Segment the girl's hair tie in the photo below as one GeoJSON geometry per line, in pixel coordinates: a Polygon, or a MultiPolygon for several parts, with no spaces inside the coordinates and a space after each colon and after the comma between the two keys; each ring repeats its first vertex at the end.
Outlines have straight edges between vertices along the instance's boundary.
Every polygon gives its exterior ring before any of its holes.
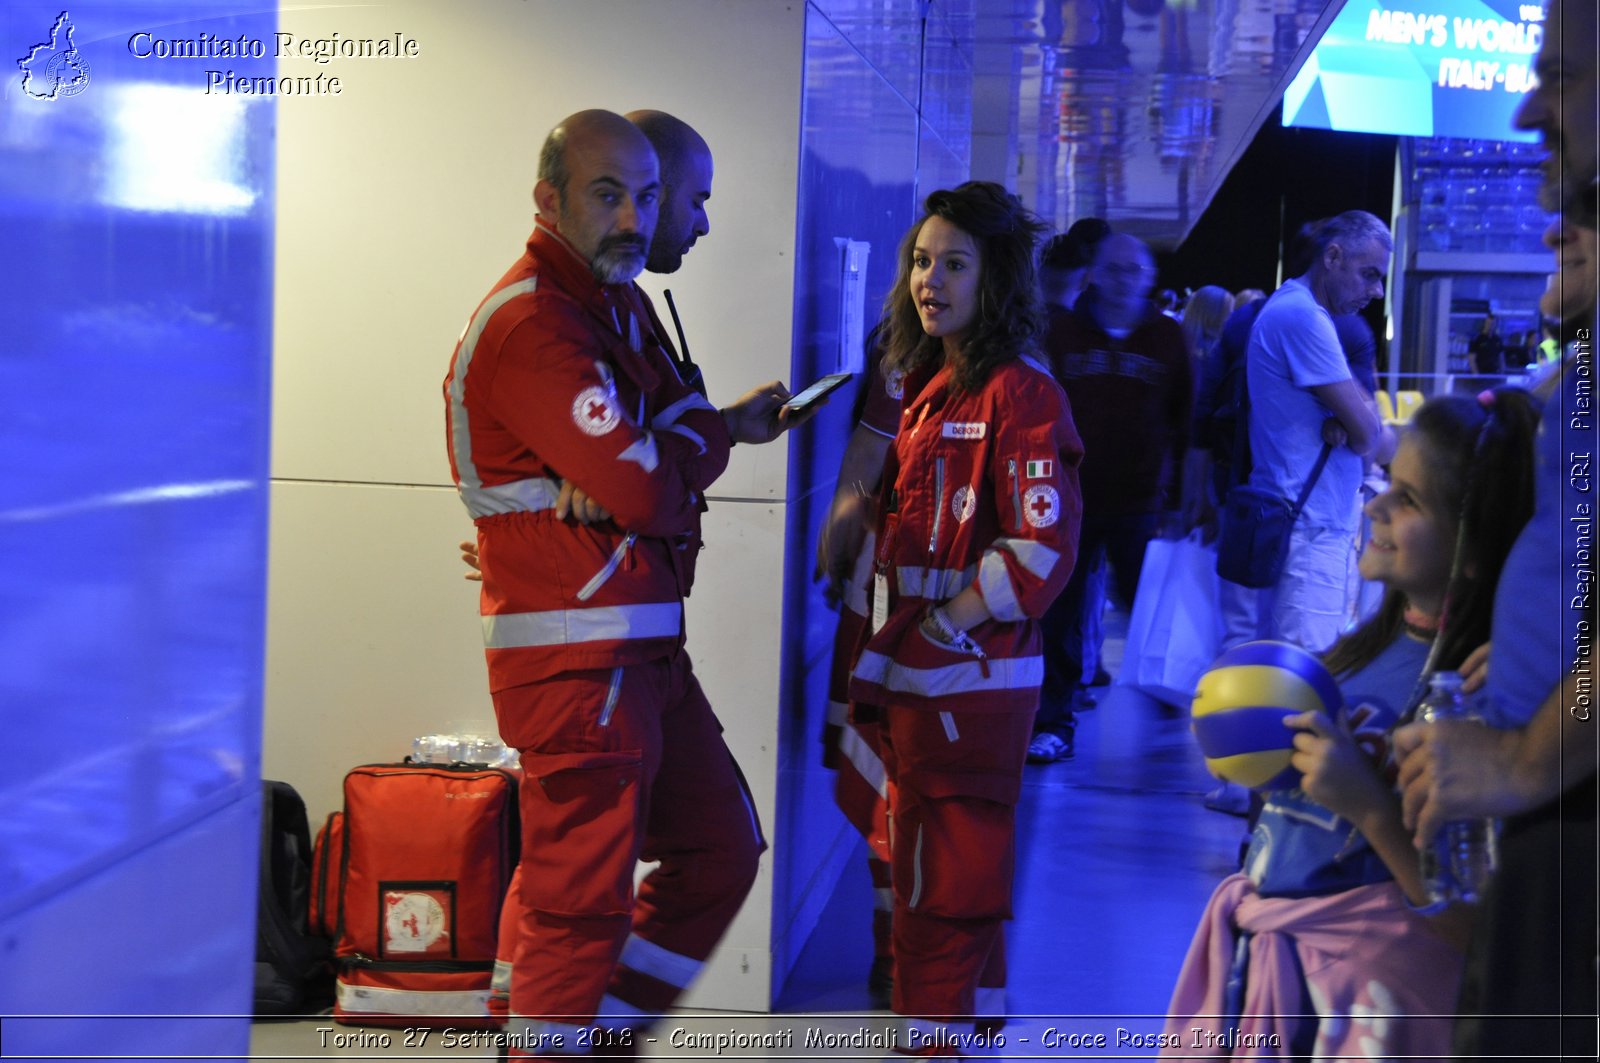
{"type": "Polygon", "coordinates": [[[1490,409],[1494,405],[1495,399],[1495,394],[1494,389],[1488,388],[1479,392],[1476,397],[1479,404],[1486,409],[1490,409]]]}

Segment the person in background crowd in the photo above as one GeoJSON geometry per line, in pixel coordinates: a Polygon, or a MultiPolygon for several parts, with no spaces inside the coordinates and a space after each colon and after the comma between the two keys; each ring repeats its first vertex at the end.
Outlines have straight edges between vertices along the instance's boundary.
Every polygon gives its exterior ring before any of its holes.
{"type": "Polygon", "coordinates": [[[1247,358],[1251,484],[1291,501],[1299,496],[1327,446],[1327,460],[1290,535],[1287,559],[1277,586],[1261,593],[1259,637],[1284,639],[1316,653],[1332,645],[1349,616],[1354,587],[1352,571],[1366,461],[1385,464],[1393,451],[1394,435],[1379,417],[1373,396],[1353,380],[1332,317],[1356,312],[1383,293],[1393,241],[1382,221],[1364,211],[1349,211],[1326,221],[1313,232],[1315,253],[1309,271],[1288,281],[1267,301],[1251,330],[1247,358]]]}
{"type": "Polygon", "coordinates": [[[1066,232],[1051,238],[1045,245],[1040,257],[1039,276],[1041,295],[1046,305],[1071,309],[1087,285],[1089,272],[1098,245],[1111,231],[1110,225],[1100,218],[1088,217],[1073,223],[1066,232]]]}
{"type": "Polygon", "coordinates": [[[1015,807],[1042,668],[1037,618],[1066,581],[1074,563],[1080,508],[1076,469],[1083,453],[1064,393],[1031,352],[1041,325],[1033,253],[1041,226],[1002,186],[971,181],[954,190],[934,192],[899,249],[897,279],[885,305],[884,373],[903,379],[903,413],[884,468],[878,502],[870,630],[848,688],[855,713],[878,720],[891,801],[894,983],[891,1003],[908,1027],[897,1053],[946,1056],[938,1042],[913,1035],[972,1032],[979,982],[1009,914],[1015,844],[1015,807]]]}
{"type": "MultiPolygon", "coordinates": [[[[1233,311],[1234,296],[1221,287],[1204,285],[1189,297],[1179,321],[1190,358],[1194,379],[1198,382],[1205,377],[1207,357],[1220,340],[1224,325],[1233,311]]],[[[1215,509],[1210,503],[1211,454],[1200,446],[1192,446],[1186,457],[1183,472],[1183,496],[1185,503],[1183,525],[1186,530],[1210,523],[1215,509]]],[[[1197,407],[1194,416],[1197,422],[1200,415],[1197,407]]]]}
{"type": "Polygon", "coordinates": [[[1149,303],[1156,272],[1148,248],[1134,237],[1113,233],[1100,243],[1091,275],[1091,286],[1072,312],[1053,312],[1044,345],[1054,371],[1070,399],[1086,449],[1081,479],[1084,507],[1079,569],[1045,617],[1045,675],[1029,760],[1048,764],[1074,755],[1076,712],[1082,678],[1080,618],[1099,607],[1086,601],[1088,568],[1101,554],[1107,558],[1121,605],[1131,608],[1147,543],[1158,531],[1163,511],[1177,511],[1193,401],[1192,374],[1180,327],[1149,303]]]}
{"type": "Polygon", "coordinates": [[[1234,297],[1224,289],[1216,286],[1204,286],[1193,293],[1185,304],[1180,324],[1197,380],[1201,361],[1219,339],[1225,322],[1233,311],[1234,297]]]}
{"type": "MultiPolygon", "coordinates": [[[[1086,217],[1074,222],[1064,234],[1057,235],[1046,242],[1039,268],[1041,296],[1047,308],[1072,309],[1088,284],[1090,271],[1100,242],[1113,231],[1108,223],[1098,217],[1086,217]]],[[[1076,705],[1083,708],[1092,708],[1099,702],[1092,688],[1109,684],[1112,678],[1101,663],[1100,654],[1104,637],[1103,619],[1106,591],[1106,561],[1103,553],[1096,558],[1079,560],[1086,586],[1079,620],[1079,654],[1082,670],[1076,705]]]]}
{"type": "Polygon", "coordinates": [[[572,115],[550,132],[540,153],[536,227],[522,255],[481,304],[458,343],[444,387],[451,472],[478,529],[484,635],[491,691],[502,739],[521,753],[522,865],[501,920],[511,926],[507,1029],[515,1044],[535,1043],[540,1034],[606,1029],[597,1047],[631,1057],[642,1032],[692,980],[744,900],[765,845],[747,790],[683,649],[682,601],[690,576],[681,556],[697,553],[702,493],[723,469],[734,438],[769,438],[781,429],[786,388],[775,381],[721,412],[680,379],[634,278],[645,265],[661,189],[655,152],[643,133],[619,115],[592,109],[572,115]],[[658,863],[636,891],[633,872],[641,858],[658,863]]]}
{"type": "Polygon", "coordinates": [[[1385,585],[1385,600],[1376,618],[1340,640],[1324,658],[1344,698],[1336,717],[1306,712],[1282,721],[1297,731],[1291,765],[1302,774],[1299,786],[1267,792],[1243,867],[1218,887],[1196,933],[1172,999],[1166,1033],[1180,1033],[1182,1049],[1162,1054],[1192,1053],[1194,1026],[1211,1032],[1212,1056],[1259,1057],[1259,1047],[1229,1048],[1229,1032],[1278,1035],[1274,1058],[1441,1058],[1447,1049],[1470,911],[1459,905],[1430,918],[1414,910],[1430,900],[1393,788],[1389,734],[1419,697],[1431,669],[1455,669],[1486,636],[1495,581],[1514,538],[1532,510],[1532,490],[1519,474],[1531,457],[1537,410],[1524,392],[1507,388],[1478,397],[1439,396],[1422,405],[1394,454],[1391,485],[1367,506],[1375,530],[1359,561],[1364,575],[1385,585]]]}
{"type": "Polygon", "coordinates": [[[1260,289],[1252,288],[1244,288],[1235,293],[1235,311],[1241,309],[1266,298],[1266,293],[1260,289]]]}
{"type": "Polygon", "coordinates": [[[1456,1058],[1596,1058],[1597,976],[1596,873],[1600,804],[1596,768],[1600,753],[1592,692],[1597,618],[1592,591],[1592,528],[1596,512],[1593,478],[1574,471],[1574,462],[1600,448],[1593,408],[1596,306],[1600,283],[1598,176],[1600,172],[1600,73],[1600,15],[1588,0],[1551,0],[1535,69],[1540,81],[1518,110],[1517,126],[1537,130],[1547,151],[1540,204],[1563,215],[1545,234],[1559,265],[1539,306],[1570,342],[1558,374],[1548,384],[1534,473],[1537,508],[1501,574],[1486,661],[1487,719],[1501,730],[1470,723],[1411,725],[1397,733],[1406,819],[1424,845],[1442,822],[1478,816],[1505,816],[1500,841],[1501,868],[1488,889],[1468,957],[1454,1045],[1456,1058]]]}
{"type": "Polygon", "coordinates": [[[874,548],[871,499],[878,493],[885,458],[898,428],[903,377],[886,378],[881,369],[881,329],[874,329],[867,342],[867,370],[857,405],[856,423],[841,459],[833,502],[820,533],[814,578],[824,580],[824,595],[839,611],[830,667],[828,712],[823,733],[823,765],[838,772],[834,796],[841,811],[868,844],[867,864],[874,897],[872,925],[873,957],[866,982],[872,1007],[888,1009],[893,981],[891,929],[893,906],[889,857],[888,792],[877,720],[850,720],[848,690],[850,671],[868,624],[868,593],[874,548]]]}
{"type": "MultiPolygon", "coordinates": [[[[1252,327],[1267,303],[1263,297],[1237,306],[1224,325],[1219,338],[1203,359],[1195,408],[1193,441],[1195,449],[1210,458],[1210,479],[1207,495],[1212,507],[1222,504],[1230,487],[1247,482],[1252,466],[1247,435],[1240,432],[1239,416],[1245,397],[1246,356],[1252,327]],[[1235,446],[1244,447],[1235,465],[1235,446]]],[[[1372,329],[1360,313],[1334,315],[1334,329],[1352,378],[1370,395],[1376,395],[1376,340],[1372,329]]],[[[1224,622],[1224,649],[1260,636],[1260,592],[1223,580],[1220,589],[1220,604],[1224,622]]],[[[1286,249],[1284,269],[1289,276],[1300,276],[1310,270],[1316,253],[1316,233],[1328,220],[1323,218],[1300,227],[1286,249]]],[[[1196,513],[1203,514],[1208,507],[1202,506],[1196,513]]]]}
{"type": "Polygon", "coordinates": [[[1468,348],[1473,372],[1482,376],[1498,376],[1504,372],[1504,345],[1500,336],[1497,318],[1493,313],[1487,313],[1481,322],[1479,332],[1469,341],[1468,348]]]}

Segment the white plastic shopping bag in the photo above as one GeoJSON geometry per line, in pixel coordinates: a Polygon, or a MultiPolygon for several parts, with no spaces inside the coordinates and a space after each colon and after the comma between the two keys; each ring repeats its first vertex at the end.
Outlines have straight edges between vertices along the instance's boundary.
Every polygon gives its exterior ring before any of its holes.
{"type": "Polygon", "coordinates": [[[1219,607],[1215,549],[1202,543],[1198,530],[1182,540],[1155,538],[1147,544],[1117,683],[1133,686],[1167,704],[1188,708],[1199,680],[1217,656],[1224,636],[1219,607]]]}

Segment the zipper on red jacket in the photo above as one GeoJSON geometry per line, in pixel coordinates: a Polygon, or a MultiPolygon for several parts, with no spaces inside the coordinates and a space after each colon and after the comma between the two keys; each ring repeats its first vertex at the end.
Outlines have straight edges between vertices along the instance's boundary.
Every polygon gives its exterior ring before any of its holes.
{"type": "Polygon", "coordinates": [[[613,552],[607,562],[575,596],[577,601],[588,601],[614,573],[626,558],[631,558],[631,550],[636,538],[636,533],[629,532],[613,552]]]}
{"type": "Polygon", "coordinates": [[[1022,532],[1023,516],[1020,487],[1018,476],[1016,459],[1008,459],[1008,469],[1011,486],[1011,491],[1015,524],[1015,532],[1022,532]]]}
{"type": "Polygon", "coordinates": [[[944,504],[945,458],[936,458],[935,499],[934,517],[930,536],[929,549],[930,561],[936,552],[938,537],[941,526],[944,504]]]}

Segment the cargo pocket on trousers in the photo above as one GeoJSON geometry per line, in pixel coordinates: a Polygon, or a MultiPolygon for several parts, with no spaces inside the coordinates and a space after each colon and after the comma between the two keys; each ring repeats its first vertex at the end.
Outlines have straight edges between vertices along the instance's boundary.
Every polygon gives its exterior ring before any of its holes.
{"type": "Polygon", "coordinates": [[[638,751],[524,755],[524,835],[522,893],[528,907],[554,914],[577,916],[620,915],[630,910],[641,826],[640,791],[643,763],[638,751]]]}
{"type": "Polygon", "coordinates": [[[896,822],[892,860],[895,892],[909,908],[924,914],[953,918],[1009,917],[1014,869],[1015,801],[1007,799],[1007,781],[982,774],[928,772],[916,779],[922,788],[911,812],[896,822]]]}

